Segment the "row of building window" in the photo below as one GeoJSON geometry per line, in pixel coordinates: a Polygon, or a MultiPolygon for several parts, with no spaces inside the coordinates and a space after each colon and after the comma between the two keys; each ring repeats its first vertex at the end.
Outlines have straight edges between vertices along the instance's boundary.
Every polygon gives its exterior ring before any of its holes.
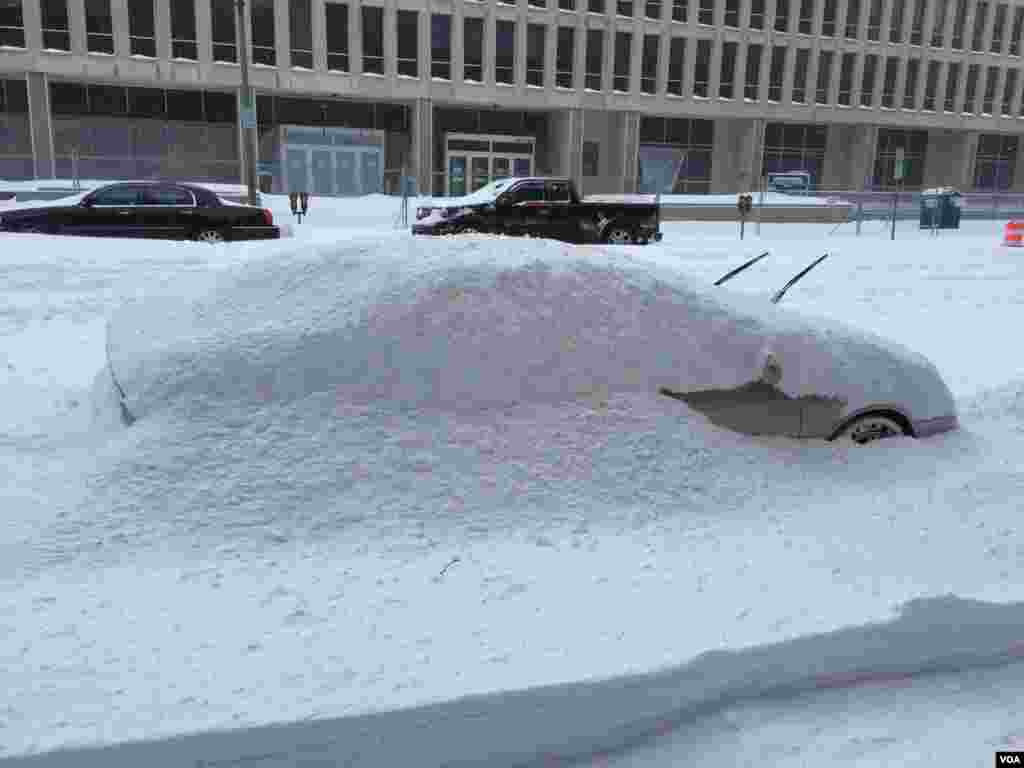
{"type": "MultiPolygon", "coordinates": [[[[697,25],[740,28],[742,23],[752,29],[846,38],[856,40],[882,41],[883,34],[892,43],[976,51],[1020,55],[1024,15],[1024,6],[969,0],[894,0],[888,20],[884,18],[884,0],[848,0],[844,18],[839,18],[838,0],[749,0],[749,18],[741,19],[741,0],[693,0],[697,25]],[[934,22],[929,30],[924,27],[930,9],[934,22]]],[[[25,47],[23,2],[40,2],[43,49],[71,51],[68,0],[0,0],[0,46],[25,47]]],[[[550,2],[565,11],[582,11],[633,18],[639,15],[657,21],[690,22],[692,0],[529,0],[529,5],[544,9],[550,2]]],[[[290,57],[292,66],[314,68],[311,0],[288,0],[290,57]]],[[[274,0],[251,0],[252,61],[260,64],[277,65],[274,0]]],[[[198,59],[195,0],[170,0],[171,57],[192,60],[198,59]]],[[[133,0],[128,3],[129,54],[156,57],[154,0],[133,0]]],[[[329,69],[348,71],[348,5],[327,1],[324,7],[329,69]]],[[[238,61],[234,3],[225,0],[211,3],[212,54],[215,61],[238,61]]],[[[84,0],[87,51],[113,55],[115,48],[110,0],[84,0]]],[[[384,68],[384,9],[378,6],[362,6],[363,72],[382,73],[384,68]]],[[[404,75],[415,69],[416,11],[397,11],[398,72],[404,75]]],[[[508,38],[508,29],[498,31],[498,41],[508,38]]]]}

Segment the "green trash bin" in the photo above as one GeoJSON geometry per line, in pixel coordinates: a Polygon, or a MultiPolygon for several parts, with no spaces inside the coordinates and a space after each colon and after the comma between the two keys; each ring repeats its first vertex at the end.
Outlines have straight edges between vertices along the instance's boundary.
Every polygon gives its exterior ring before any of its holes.
{"type": "Polygon", "coordinates": [[[940,188],[924,190],[921,195],[920,228],[937,229],[959,229],[961,216],[962,197],[960,192],[952,188],[940,188]]]}

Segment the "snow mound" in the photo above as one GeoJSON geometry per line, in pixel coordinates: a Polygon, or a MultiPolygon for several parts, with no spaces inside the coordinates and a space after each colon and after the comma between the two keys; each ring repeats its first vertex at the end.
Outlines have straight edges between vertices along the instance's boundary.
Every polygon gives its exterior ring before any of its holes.
{"type": "Polygon", "coordinates": [[[774,306],[762,297],[745,297],[699,283],[677,270],[635,257],[632,252],[511,238],[421,239],[404,235],[297,249],[225,270],[193,300],[140,298],[111,320],[110,362],[137,418],[174,402],[193,408],[226,401],[288,402],[327,392],[350,403],[387,403],[406,408],[481,409],[528,403],[554,403],[612,393],[654,393],[663,387],[679,391],[737,387],[759,378],[770,354],[783,365],[781,389],[792,397],[808,394],[835,396],[851,404],[913,399],[924,417],[952,412],[952,399],[929,361],[902,348],[836,324],[804,318],[774,306]]]}

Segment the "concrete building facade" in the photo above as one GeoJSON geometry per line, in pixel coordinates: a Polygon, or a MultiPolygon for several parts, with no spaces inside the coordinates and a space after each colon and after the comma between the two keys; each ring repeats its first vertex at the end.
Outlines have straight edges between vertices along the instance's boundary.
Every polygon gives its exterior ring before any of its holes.
{"type": "MultiPolygon", "coordinates": [[[[911,161],[905,187],[953,185],[963,189],[1024,190],[1019,137],[1024,118],[1021,54],[1024,4],[994,0],[282,0],[246,0],[259,136],[259,172],[263,189],[344,195],[399,190],[403,177],[413,177],[420,192],[459,195],[504,174],[533,173],[569,174],[586,191],[734,192],[752,188],[766,171],[807,170],[819,189],[891,188],[896,158],[911,161]]],[[[188,178],[238,182],[244,160],[238,120],[240,81],[233,0],[0,0],[0,178],[66,178],[76,166],[82,178],[188,178]]]]}

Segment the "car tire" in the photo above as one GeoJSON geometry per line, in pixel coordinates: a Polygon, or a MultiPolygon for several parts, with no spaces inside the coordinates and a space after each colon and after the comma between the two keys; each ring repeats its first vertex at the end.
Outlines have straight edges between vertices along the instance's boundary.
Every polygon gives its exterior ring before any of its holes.
{"type": "Polygon", "coordinates": [[[617,245],[628,245],[636,243],[636,235],[631,228],[625,225],[613,224],[607,231],[605,239],[608,244],[617,245]]]}
{"type": "Polygon", "coordinates": [[[214,244],[224,243],[227,239],[224,232],[217,229],[210,228],[206,229],[200,230],[195,234],[195,239],[199,242],[214,244]]]}
{"type": "Polygon", "coordinates": [[[907,434],[904,426],[891,417],[879,414],[867,414],[853,420],[839,431],[835,439],[844,442],[852,442],[858,445],[862,445],[882,439],[902,436],[907,434]]]}

